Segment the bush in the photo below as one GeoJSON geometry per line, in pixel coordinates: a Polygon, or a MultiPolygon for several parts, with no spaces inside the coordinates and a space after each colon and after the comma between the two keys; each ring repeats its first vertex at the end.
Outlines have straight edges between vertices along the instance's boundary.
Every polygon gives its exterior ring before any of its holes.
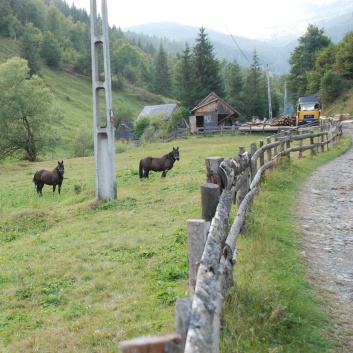
{"type": "Polygon", "coordinates": [[[85,157],[90,156],[94,154],[94,147],[93,136],[92,131],[88,129],[83,126],[80,126],[82,127],[78,130],[73,143],[73,149],[74,157],[85,157]]]}

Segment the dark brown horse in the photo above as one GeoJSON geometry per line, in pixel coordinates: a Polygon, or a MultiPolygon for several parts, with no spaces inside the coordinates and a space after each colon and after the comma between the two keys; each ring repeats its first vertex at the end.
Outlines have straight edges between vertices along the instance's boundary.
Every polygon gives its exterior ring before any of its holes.
{"type": "Polygon", "coordinates": [[[140,178],[148,178],[150,170],[158,172],[162,171],[162,176],[160,177],[165,177],[168,171],[173,168],[173,165],[176,160],[179,160],[179,146],[175,150],[174,146],[172,151],[160,158],[148,157],[141,160],[139,164],[139,174],[140,178]]]}
{"type": "Polygon", "coordinates": [[[58,193],[60,194],[61,187],[64,177],[63,178],[64,170],[64,166],[63,161],[59,162],[58,160],[58,164],[56,168],[52,171],[44,170],[40,170],[36,172],[34,176],[33,181],[37,190],[38,195],[42,196],[42,189],[46,183],[48,185],[53,185],[53,192],[55,192],[56,185],[58,185],[58,193]]]}

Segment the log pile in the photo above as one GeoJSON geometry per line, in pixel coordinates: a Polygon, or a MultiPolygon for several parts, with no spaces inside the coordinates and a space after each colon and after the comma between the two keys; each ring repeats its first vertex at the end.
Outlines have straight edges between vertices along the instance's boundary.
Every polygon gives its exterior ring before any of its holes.
{"type": "Polygon", "coordinates": [[[271,125],[278,126],[295,126],[296,124],[296,117],[294,116],[283,116],[285,117],[275,118],[273,119],[271,125]]]}
{"type": "Polygon", "coordinates": [[[333,119],[335,120],[333,121],[339,121],[346,120],[350,119],[350,114],[336,114],[333,119]]]}

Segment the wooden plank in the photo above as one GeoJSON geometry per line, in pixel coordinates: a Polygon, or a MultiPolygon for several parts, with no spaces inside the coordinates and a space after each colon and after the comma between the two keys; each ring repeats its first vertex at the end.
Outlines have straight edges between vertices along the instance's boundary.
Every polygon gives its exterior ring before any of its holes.
{"type": "Polygon", "coordinates": [[[170,335],[156,336],[145,336],[139,337],[129,341],[124,341],[120,343],[120,348],[122,353],[167,353],[165,352],[174,353],[181,353],[180,347],[181,339],[180,335],[174,334],[168,334],[170,335]]]}

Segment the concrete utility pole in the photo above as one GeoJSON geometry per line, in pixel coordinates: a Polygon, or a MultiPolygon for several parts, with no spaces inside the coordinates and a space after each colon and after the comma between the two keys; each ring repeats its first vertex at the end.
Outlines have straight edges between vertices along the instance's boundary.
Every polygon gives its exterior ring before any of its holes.
{"type": "Polygon", "coordinates": [[[108,28],[108,18],[106,0],[101,0],[101,29],[98,24],[97,7],[96,0],[90,0],[91,36],[92,72],[93,104],[94,134],[95,169],[96,183],[96,198],[105,200],[110,199],[110,200],[117,199],[116,171],[115,156],[114,119],[112,106],[111,79],[108,28]],[[102,91],[105,96],[105,107],[99,107],[104,100],[99,98],[102,91]],[[102,60],[104,65],[104,72],[99,71],[101,67],[99,60],[102,60]]]}
{"type": "Polygon", "coordinates": [[[269,71],[269,67],[267,64],[267,77],[268,93],[268,97],[269,113],[269,120],[271,124],[272,122],[272,110],[271,95],[270,82],[269,71]]]}

